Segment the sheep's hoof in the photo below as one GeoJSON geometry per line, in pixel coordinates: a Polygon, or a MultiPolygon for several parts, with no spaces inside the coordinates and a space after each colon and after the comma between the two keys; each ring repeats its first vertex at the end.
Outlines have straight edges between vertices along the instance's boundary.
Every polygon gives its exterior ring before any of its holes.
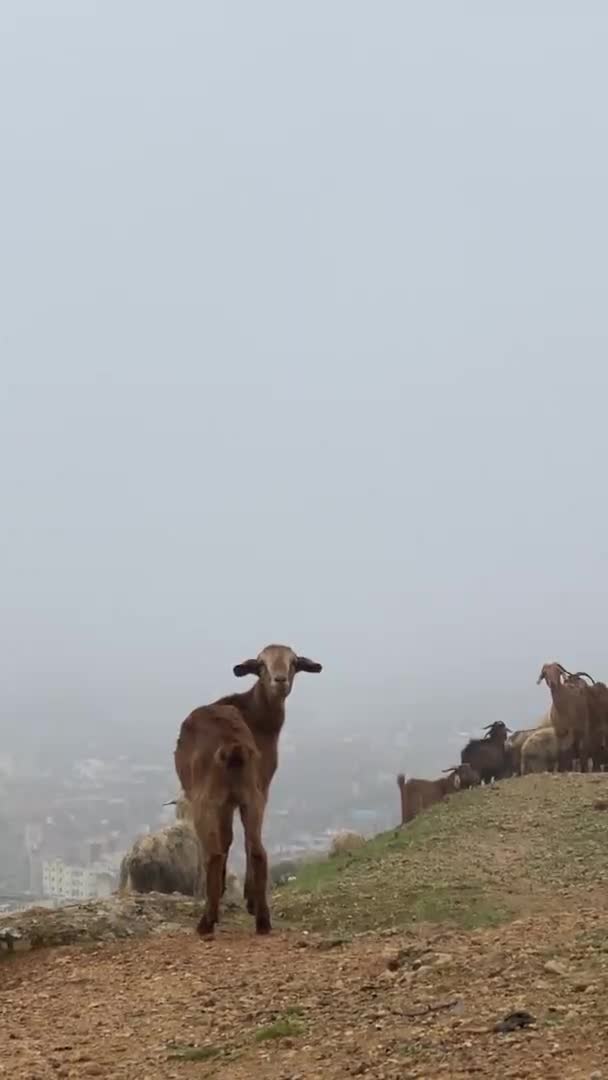
{"type": "Polygon", "coordinates": [[[270,933],[272,928],[271,925],[270,915],[267,913],[256,918],[256,933],[260,935],[266,935],[270,933]]]}
{"type": "Polygon", "coordinates": [[[196,930],[198,935],[205,938],[213,937],[215,923],[206,916],[204,914],[199,921],[196,930]]]}

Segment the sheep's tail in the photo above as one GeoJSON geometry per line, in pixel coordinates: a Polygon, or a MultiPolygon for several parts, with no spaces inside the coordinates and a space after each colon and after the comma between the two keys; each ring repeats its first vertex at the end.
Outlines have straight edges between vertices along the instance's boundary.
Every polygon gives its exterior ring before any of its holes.
{"type": "Polygon", "coordinates": [[[248,759],[248,753],[247,748],[240,743],[235,741],[235,742],[223,744],[218,748],[213,758],[217,764],[227,769],[241,769],[246,763],[248,759]]]}
{"type": "Polygon", "coordinates": [[[397,777],[397,785],[401,788],[405,783],[405,776],[403,773],[399,773],[397,777]]]}

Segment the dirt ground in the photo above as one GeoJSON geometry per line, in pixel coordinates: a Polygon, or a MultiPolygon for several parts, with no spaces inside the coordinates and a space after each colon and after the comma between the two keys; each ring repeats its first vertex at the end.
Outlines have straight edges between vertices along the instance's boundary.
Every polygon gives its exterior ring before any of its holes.
{"type": "Polygon", "coordinates": [[[0,966],[0,1076],[18,1080],[101,1077],[114,1080],[191,1080],[215,1076],[229,1080],[306,1080],[360,1076],[370,1078],[516,1078],[608,1080],[608,910],[603,897],[586,907],[582,895],[569,912],[524,918],[496,928],[450,930],[428,924],[414,930],[355,936],[352,940],[281,931],[258,940],[249,930],[227,928],[208,944],[186,929],[110,945],[70,946],[9,957],[0,966]],[[527,1011],[536,1022],[510,1034],[495,1033],[493,1025],[518,1009],[527,1011]]]}

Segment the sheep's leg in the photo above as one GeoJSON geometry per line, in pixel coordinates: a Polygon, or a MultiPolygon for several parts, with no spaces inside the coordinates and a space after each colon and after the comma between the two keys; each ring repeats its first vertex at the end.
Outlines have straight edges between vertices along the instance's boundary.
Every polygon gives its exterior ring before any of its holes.
{"type": "Polygon", "coordinates": [[[198,924],[197,931],[201,936],[211,936],[219,919],[219,909],[221,894],[222,877],[224,862],[223,853],[216,851],[208,851],[206,858],[206,900],[204,912],[198,924]]]}
{"type": "Polygon", "coordinates": [[[253,915],[255,912],[253,885],[252,864],[250,846],[247,839],[247,830],[244,810],[240,809],[240,814],[245,834],[246,867],[243,891],[244,899],[246,903],[246,907],[249,914],[253,915]]]}
{"type": "Polygon", "coordinates": [[[233,811],[231,810],[226,812],[222,822],[221,833],[221,840],[223,848],[224,858],[222,872],[221,895],[223,898],[226,890],[227,868],[228,857],[233,838],[233,811]]]}
{"type": "Polygon", "coordinates": [[[259,805],[251,804],[241,808],[241,815],[245,832],[248,855],[248,867],[250,871],[250,891],[248,901],[252,900],[256,923],[256,933],[261,934],[269,933],[271,929],[271,922],[267,899],[268,869],[267,855],[262,841],[263,803],[259,805]]]}
{"type": "MultiPolygon", "coordinates": [[[[240,807],[240,814],[245,836],[246,870],[245,875],[243,893],[247,911],[250,915],[254,915],[256,910],[255,905],[255,888],[252,857],[248,837],[248,831],[245,818],[246,814],[246,807],[240,807]]],[[[262,793],[261,797],[262,801],[260,805],[259,813],[263,817],[267,800],[267,793],[262,793]]]]}
{"type": "Polygon", "coordinates": [[[205,863],[202,851],[200,852],[199,863],[196,871],[194,885],[193,895],[195,900],[201,900],[205,894],[205,882],[206,872],[205,863]]]}
{"type": "Polygon", "coordinates": [[[220,813],[216,807],[211,807],[201,799],[194,810],[193,823],[199,842],[203,866],[202,873],[205,879],[205,906],[196,931],[202,936],[211,936],[219,917],[219,907],[221,896],[222,877],[224,858],[221,840],[221,824],[220,813]]]}

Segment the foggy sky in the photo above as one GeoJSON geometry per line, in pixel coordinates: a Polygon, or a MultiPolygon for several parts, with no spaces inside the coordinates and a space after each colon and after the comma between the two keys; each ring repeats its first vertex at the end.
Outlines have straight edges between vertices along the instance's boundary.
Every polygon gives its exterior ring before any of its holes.
{"type": "Polygon", "coordinates": [[[542,662],[554,659],[608,678],[606,647],[608,516],[605,492],[608,386],[606,56],[608,13],[601,2],[403,2],[199,2],[4,0],[0,10],[2,233],[0,252],[2,399],[0,414],[2,723],[34,707],[44,725],[48,707],[94,720],[177,724],[191,706],[234,687],[231,666],[271,641],[284,641],[325,664],[321,677],[299,677],[293,707],[322,729],[338,722],[351,701],[401,702],[518,689],[539,715],[547,695],[533,685],[542,662]]]}

